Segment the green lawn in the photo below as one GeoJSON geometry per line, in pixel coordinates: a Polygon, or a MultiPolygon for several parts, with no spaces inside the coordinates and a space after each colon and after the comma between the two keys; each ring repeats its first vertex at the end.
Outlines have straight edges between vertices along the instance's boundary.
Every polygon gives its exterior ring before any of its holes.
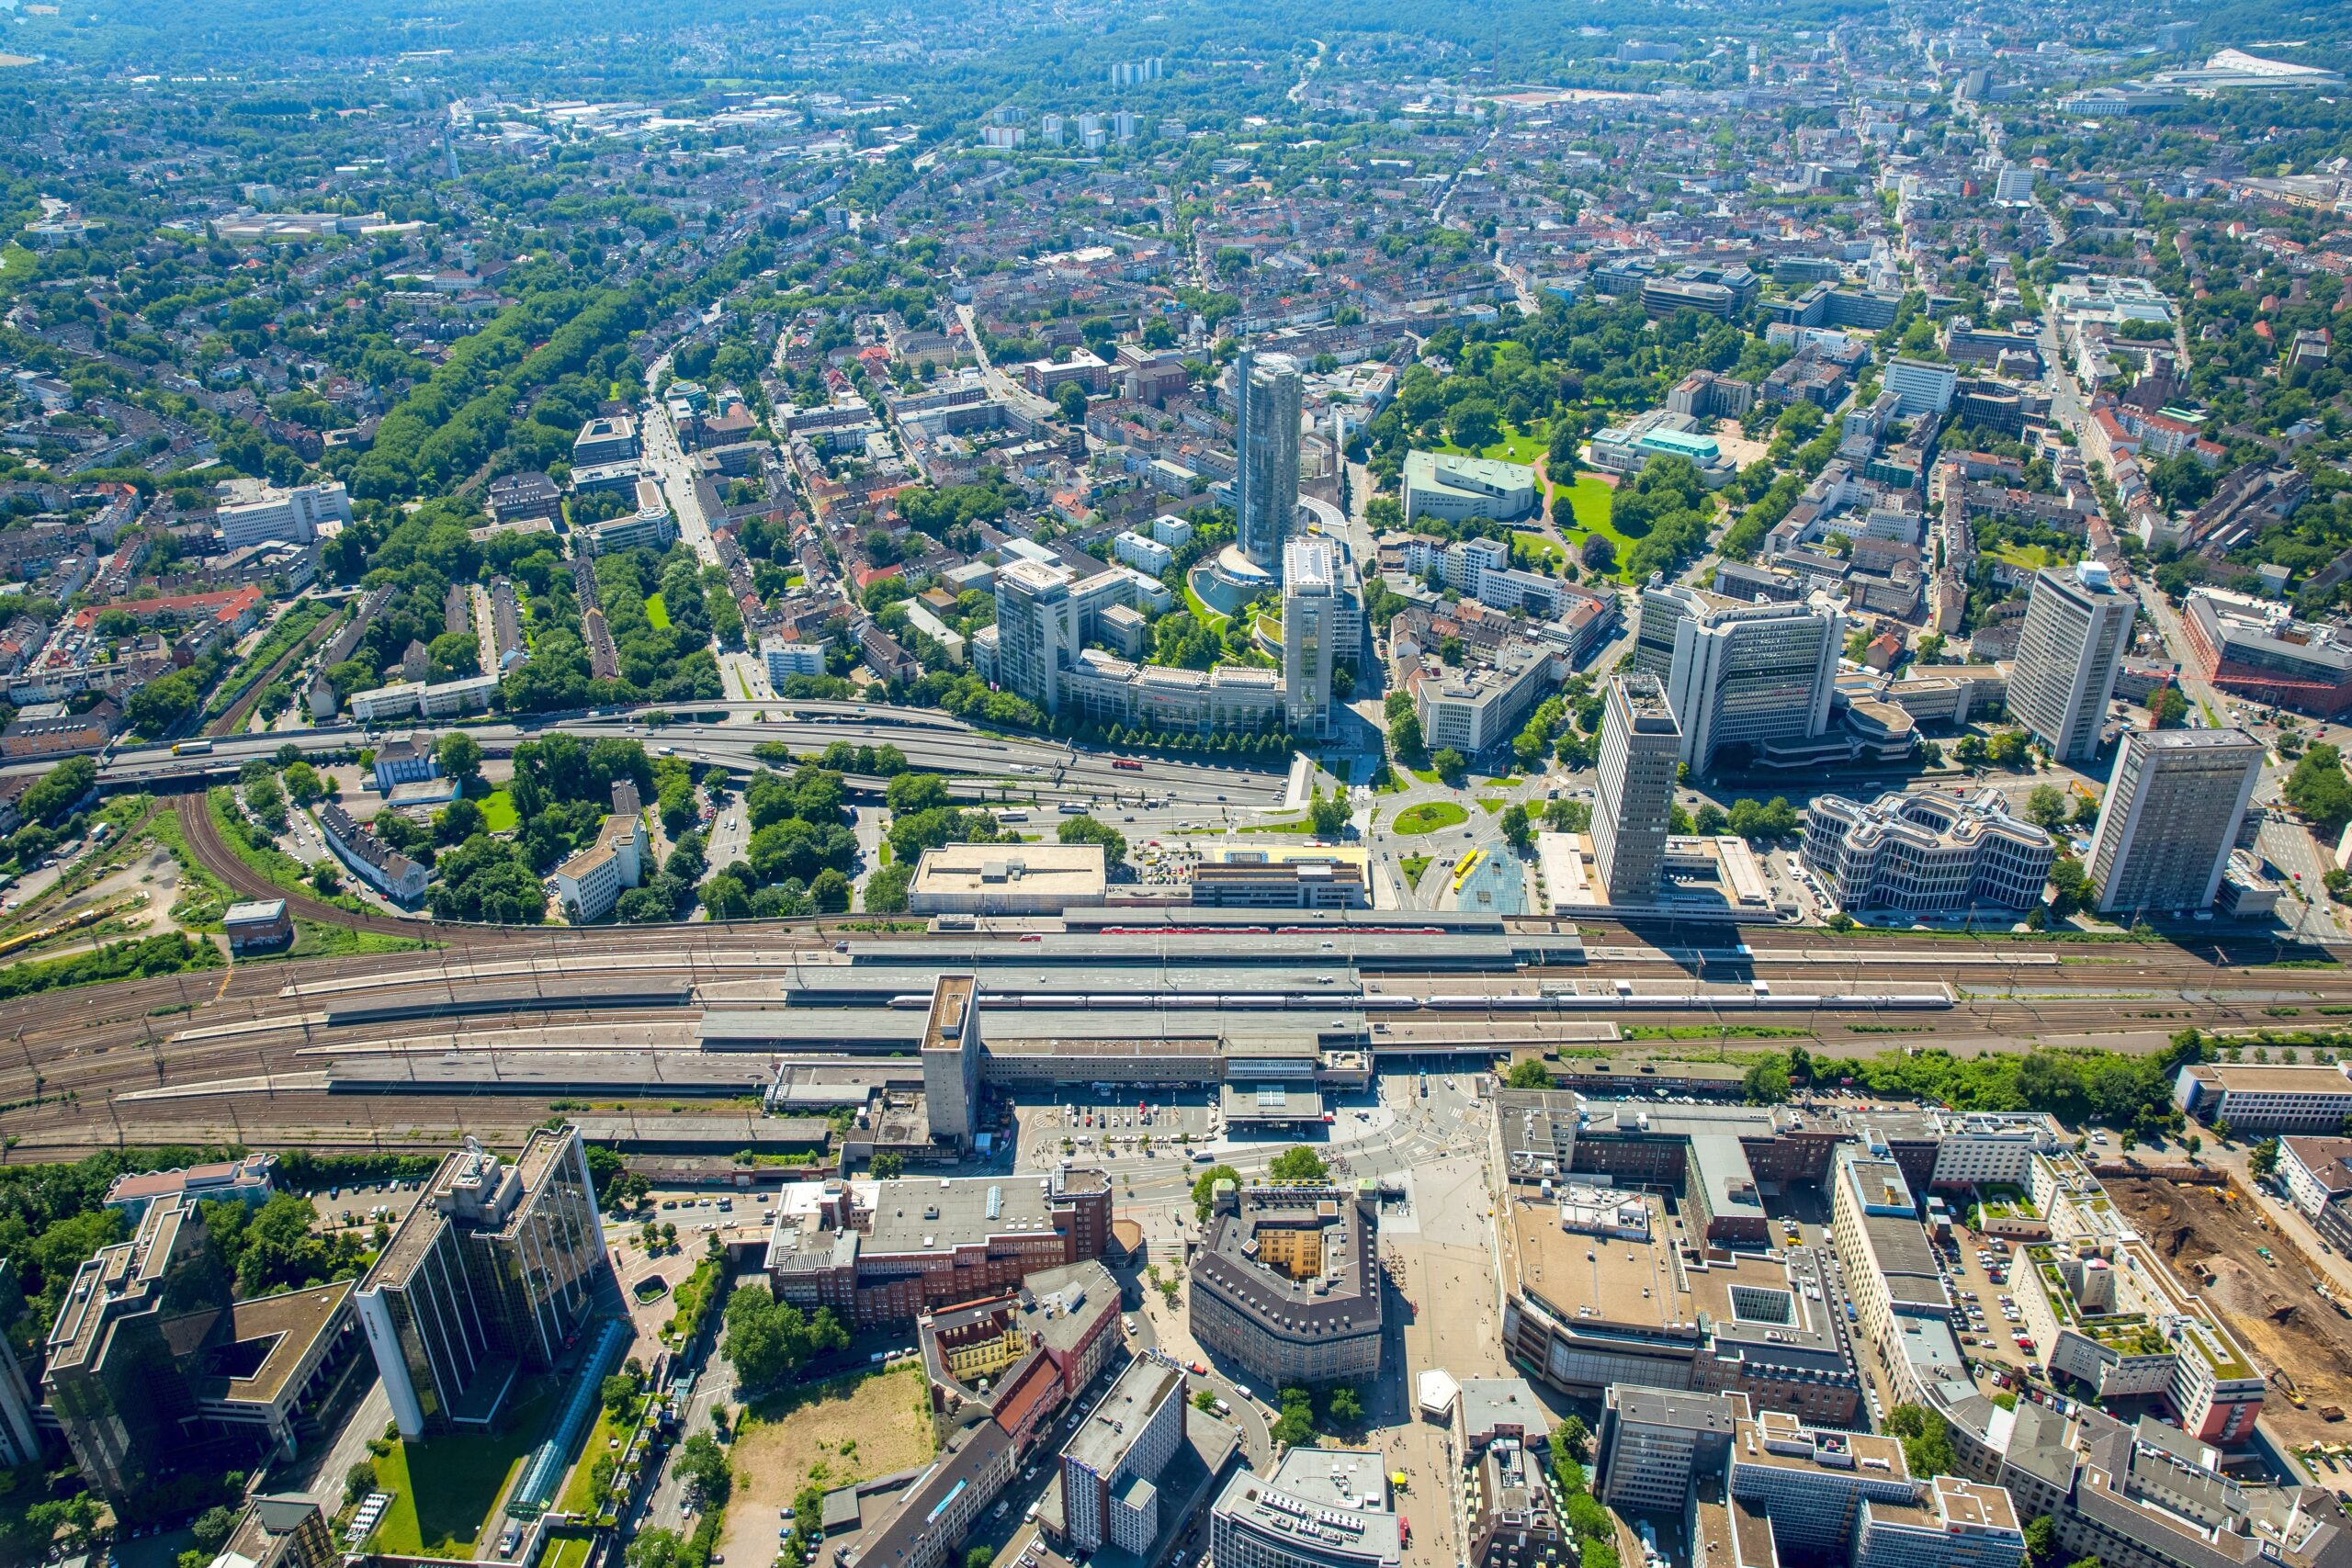
{"type": "Polygon", "coordinates": [[[1570,549],[1579,552],[1586,539],[1597,534],[1610,539],[1617,550],[1619,581],[1627,581],[1625,562],[1633,542],[1612,526],[1610,520],[1614,490],[1591,473],[1578,473],[1572,485],[1554,485],[1553,515],[1570,549]]]}
{"type": "Polygon", "coordinates": [[[1393,826],[1393,831],[1400,835],[1423,834],[1459,825],[1467,819],[1467,811],[1459,804],[1450,801],[1424,802],[1410,807],[1399,814],[1393,826]]]}
{"type": "Polygon", "coordinates": [[[1996,558],[2025,570],[2036,570],[2048,566],[2063,564],[2062,558],[2047,547],[2004,541],[1982,551],[1996,558]]]}
{"type": "Polygon", "coordinates": [[[1431,863],[1431,857],[1420,855],[1410,855],[1403,858],[1398,864],[1408,887],[1416,886],[1431,863]]]}
{"type": "Polygon", "coordinates": [[[514,807],[509,791],[502,789],[492,793],[480,802],[486,827],[492,833],[513,831],[519,826],[519,816],[514,807]]]}
{"type": "Polygon", "coordinates": [[[1572,484],[1553,486],[1555,498],[1565,495],[1569,502],[1575,530],[1587,534],[1596,531],[1607,533],[1614,490],[1595,475],[1588,472],[1577,474],[1572,484]]]}
{"type": "Polygon", "coordinates": [[[1525,432],[1506,423],[1503,439],[1478,449],[1475,453],[1449,442],[1438,449],[1445,452],[1476,456],[1530,466],[1547,452],[1549,441],[1544,422],[1540,422],[1525,432]]]}
{"type": "Polygon", "coordinates": [[[1544,535],[1527,532],[1515,532],[1513,537],[1515,545],[1538,561],[1556,562],[1564,558],[1564,549],[1558,542],[1544,535]]]}
{"type": "Polygon", "coordinates": [[[613,1438],[626,1438],[633,1424],[615,1424],[608,1411],[601,1408],[556,1504],[556,1511],[576,1515],[589,1514],[594,1502],[594,1466],[597,1456],[610,1452],[617,1455],[617,1450],[607,1447],[613,1438]]]}
{"type": "Polygon", "coordinates": [[[275,954],[254,954],[240,958],[241,964],[289,956],[309,958],[426,950],[432,944],[414,939],[296,919],[296,939],[286,950],[275,954]]]}
{"type": "Polygon", "coordinates": [[[488,1435],[451,1434],[420,1443],[402,1442],[377,1463],[380,1488],[394,1495],[374,1536],[376,1550],[386,1554],[469,1558],[483,1538],[492,1509],[529,1452],[545,1435],[551,1411],[549,1392],[542,1389],[518,1404],[511,1404],[496,1432],[488,1435]]]}
{"type": "Polygon", "coordinates": [[[1479,807],[1489,814],[1498,814],[1504,810],[1510,803],[1507,797],[1481,797],[1478,801],[1479,807]]]}
{"type": "Polygon", "coordinates": [[[662,594],[658,592],[648,596],[645,606],[649,622],[656,630],[671,630],[672,623],[662,594]]]}

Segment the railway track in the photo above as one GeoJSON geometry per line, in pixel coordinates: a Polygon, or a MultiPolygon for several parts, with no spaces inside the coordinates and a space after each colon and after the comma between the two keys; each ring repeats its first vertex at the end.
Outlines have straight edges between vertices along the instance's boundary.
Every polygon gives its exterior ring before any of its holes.
{"type": "Polygon", "coordinates": [[[700,946],[729,942],[778,952],[813,950],[825,944],[826,918],[771,921],[671,923],[650,927],[494,926],[356,912],[279,886],[249,865],[220,837],[205,792],[178,795],[175,808],[193,855],[243,898],[286,899],[290,915],[313,921],[433,942],[452,948],[532,946],[582,949],[583,959],[598,950],[618,946],[638,949],[650,941],[700,946]]]}
{"type": "Polygon", "coordinates": [[[175,808],[190,850],[200,863],[243,897],[250,899],[284,899],[291,916],[322,923],[414,939],[451,942],[460,944],[501,940],[499,928],[452,926],[354,912],[312,897],[283,889],[251,867],[220,839],[205,792],[179,795],[175,808]]]}
{"type": "MultiPolygon", "coordinates": [[[[0,1028],[15,1023],[15,1037],[0,1036],[0,1162],[61,1158],[127,1145],[233,1143],[345,1148],[444,1147],[459,1129],[507,1137],[543,1119],[564,1091],[502,1092],[491,1086],[411,1097],[328,1092],[318,1077],[338,1055],[369,1055],[423,1048],[436,1025],[422,1021],[337,1028],[301,1020],[306,1003],[277,994],[289,965],[267,964],[103,987],[63,1017],[15,1007],[0,1012],[0,1028]],[[255,1028],[190,1040],[174,1038],[180,1029],[245,1022],[255,1028]],[[187,1098],[123,1099],[135,1091],[205,1086],[213,1091],[187,1098]]],[[[1819,1058],[1856,1057],[1931,1043],[1963,1053],[2081,1043],[2130,1052],[2159,1050],[2179,1028],[2293,1026],[2324,1021],[2273,1019],[2257,999],[2226,996],[2195,1008],[2153,997],[2143,1003],[2077,1000],[1970,1001],[1950,1012],[1914,1022],[1860,1009],[1732,1018],[1698,1010],[1645,1015],[1620,1051],[1683,1055],[1767,1050],[1805,1037],[1819,1058]]],[[[600,1037],[674,1024],[681,1015],[531,1012],[449,1021],[469,1044],[512,1040],[506,1023],[556,1032],[575,1025],[600,1037]]],[[[1510,1049],[1525,1020],[1496,1014],[1483,1032],[1499,1049],[1510,1049]]],[[[1481,1032],[1477,1017],[1460,1018],[1458,1028],[1481,1032]]]]}
{"type": "MultiPolygon", "coordinates": [[[[660,975],[756,954],[778,959],[831,944],[839,920],[586,928],[484,927],[353,911],[276,886],[231,848],[200,792],[173,802],[195,856],[241,897],[282,898],[303,919],[439,942],[447,953],[249,963],[0,1005],[0,1162],[59,1158],[103,1148],[175,1142],[439,1150],[459,1128],[503,1140],[549,1113],[550,1094],[477,1092],[389,1097],[324,1091],[317,1076],[340,1049],[358,1055],[419,1047],[422,1037],[447,1029],[475,1045],[515,1032],[602,1039],[673,1024],[695,1011],[566,1005],[565,992],[622,978],[615,955],[647,956],[660,975]],[[458,995],[476,983],[469,961],[495,970],[481,986],[525,986],[544,970],[552,996],[509,1010],[330,1025],[306,1017],[411,968],[428,993],[458,995]],[[136,1090],[216,1085],[199,1099],[126,1100],[136,1090]]],[[[1703,1006],[1614,1017],[1641,1032],[1620,1049],[1686,1055],[1770,1049],[1782,1029],[1804,1032],[1818,1055],[1855,1057],[1930,1043],[1965,1052],[2067,1043],[2154,1051],[2178,1029],[2332,1028],[2352,1003],[2352,967],[2269,968],[2278,947],[2194,933],[2178,942],[2049,943],[1851,937],[1783,928],[1634,930],[1589,922],[1588,948],[1629,950],[1583,965],[1521,973],[1526,980],[1628,975],[1638,984],[1671,978],[1765,977],[1779,990],[1853,994],[1940,980],[1962,987],[1952,1008],[1933,1016],[1845,1007],[1766,1013],[1703,1006]],[[1722,955],[1744,941],[1753,952],[1736,963],[1722,955]]],[[[1516,1010],[1464,1009],[1453,1024],[1498,1042],[1530,1021],[1516,1010]]]]}
{"type": "Polygon", "coordinates": [[[242,730],[263,692],[288,667],[300,661],[325,638],[343,617],[339,615],[330,615],[295,645],[251,681],[245,693],[216,720],[204,728],[201,733],[215,737],[233,736],[242,730]]]}

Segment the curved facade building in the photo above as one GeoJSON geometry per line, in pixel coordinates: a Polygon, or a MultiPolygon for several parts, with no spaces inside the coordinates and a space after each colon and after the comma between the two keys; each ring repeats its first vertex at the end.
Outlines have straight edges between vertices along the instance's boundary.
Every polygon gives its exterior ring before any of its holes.
{"type": "Polygon", "coordinates": [[[1192,1330],[1200,1347],[1238,1363],[1252,1378],[1271,1387],[1351,1382],[1375,1376],[1381,1360],[1382,1298],[1376,1244],[1376,1209],[1348,1190],[1332,1186],[1236,1188],[1220,1182],[1191,1277],[1192,1330]]]}
{"type": "Polygon", "coordinates": [[[2047,831],[2010,816],[1998,791],[1986,790],[1972,800],[1892,792],[1867,805],[1836,795],[1816,796],[1808,807],[1804,851],[1806,864],[1833,886],[1840,904],[1849,908],[1885,908],[1917,914],[1956,911],[1979,904],[2020,908],[2039,902],[2057,850],[2047,831]]]}

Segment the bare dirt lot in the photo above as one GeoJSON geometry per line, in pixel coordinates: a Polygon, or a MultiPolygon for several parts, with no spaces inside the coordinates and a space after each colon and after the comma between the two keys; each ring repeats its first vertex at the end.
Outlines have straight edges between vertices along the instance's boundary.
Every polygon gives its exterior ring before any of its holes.
{"type": "Polygon", "coordinates": [[[54,867],[33,873],[12,888],[0,917],[0,938],[23,939],[43,931],[55,933],[39,942],[24,942],[7,953],[7,962],[66,957],[111,942],[140,938],[173,929],[167,915],[177,896],[179,871],[168,852],[150,839],[134,835],[134,843],[91,851],[61,870],[54,867]]]}
{"type": "Polygon", "coordinates": [[[782,1396],[757,1405],[732,1450],[735,1488],[729,1506],[724,1550],[732,1562],[761,1564],[775,1555],[780,1511],[813,1477],[826,1489],[919,1466],[932,1459],[935,1446],[920,1364],[910,1365],[782,1396]]]}
{"type": "Polygon", "coordinates": [[[2346,1424],[2326,1421],[2317,1413],[2324,1404],[2352,1408],[2352,1323],[2312,1288],[2317,1276],[2297,1247],[2264,1222],[2242,1192],[2149,1179],[2109,1180],[2107,1190],[2189,1286],[2200,1292],[2274,1383],[2261,1418],[2279,1440],[2291,1445],[2346,1440],[2346,1424]],[[2281,1369],[2307,1405],[2299,1409],[2286,1395],[2281,1369]],[[2256,1252],[2266,1247],[2277,1258],[2275,1268],[2256,1252]]]}

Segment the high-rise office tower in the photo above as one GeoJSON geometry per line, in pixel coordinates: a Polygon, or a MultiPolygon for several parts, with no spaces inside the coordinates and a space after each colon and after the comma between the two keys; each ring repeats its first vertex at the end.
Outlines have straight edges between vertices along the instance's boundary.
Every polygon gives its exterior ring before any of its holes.
{"type": "Polygon", "coordinates": [[[996,579],[999,684],[1039,705],[1050,714],[1059,709],[1063,671],[1080,649],[1080,615],[1071,592],[1073,574],[1068,568],[1019,559],[1001,567],[996,579]]]}
{"type": "MultiPolygon", "coordinates": [[[[36,1423],[37,1399],[12,1346],[0,1342],[0,1466],[11,1469],[39,1461],[42,1454],[42,1443],[36,1423]]],[[[14,1322],[23,1307],[24,1299],[11,1258],[0,1258],[0,1322],[14,1322]]]]}
{"type": "Polygon", "coordinates": [[[2205,908],[2213,902],[2263,765],[2265,748],[2241,729],[2132,730],[2126,734],[2094,833],[2086,867],[2101,912],[2133,914],[2205,908]]]}
{"type": "Polygon", "coordinates": [[[1238,357],[1235,368],[1237,456],[1237,543],[1250,562],[1272,574],[1282,570],[1283,546],[1294,525],[1298,492],[1301,434],[1302,378],[1293,358],[1277,354],[1261,359],[1246,348],[1238,357]]]}
{"type": "MultiPolygon", "coordinates": [[[[100,1247],[77,1268],[49,1335],[42,1390],[85,1482],[125,1519],[151,1517],[180,1506],[173,1475],[220,1471],[267,1458],[291,1458],[336,1397],[358,1352],[348,1281],[288,1290],[243,1301],[233,1300],[229,1269],[205,1222],[198,1191],[182,1190],[148,1203],[130,1239],[100,1247]]],[[[0,1418],[14,1395],[0,1388],[0,1418]]],[[[0,1440],[0,1450],[20,1441],[20,1434],[0,1440]]]]}
{"type": "Polygon", "coordinates": [[[1637,673],[1611,677],[1606,691],[1591,835],[1600,885],[1611,905],[1654,904],[1661,887],[1668,821],[1682,737],[1659,682],[1654,676],[1637,673]]]}
{"type": "Polygon", "coordinates": [[[1187,1423],[1185,1369],[1168,1358],[1154,1356],[1133,1359],[1068,1442],[1061,1454],[1065,1521],[1070,1545],[1090,1553],[1108,1546],[1148,1557],[1161,1528],[1157,1482],[1184,1446],[1187,1423]]]}
{"type": "Polygon", "coordinates": [[[149,1207],[131,1240],[106,1247],[80,1266],[48,1338],[45,1393],[83,1475],[92,1488],[119,1506],[134,1506],[153,1483],[203,1440],[195,1391],[180,1370],[183,1357],[227,1337],[232,1284],[192,1197],[175,1195],[149,1207]]]}
{"type": "Polygon", "coordinates": [[[2009,710],[2063,761],[2086,761],[2097,753],[2102,723],[2129,637],[2135,608],[2132,600],[2115,587],[2105,566],[2086,558],[2070,570],[2041,570],[2032,587],[2009,685],[2009,710]]]}
{"type": "Polygon", "coordinates": [[[1348,595],[1340,549],[1330,541],[1320,537],[1291,538],[1283,550],[1283,672],[1285,701],[1290,727],[1295,732],[1319,737],[1329,734],[1333,669],[1348,649],[1341,649],[1340,631],[1348,595]]]}
{"type": "Polygon", "coordinates": [[[1844,631],[1842,606],[1821,592],[1804,604],[1752,603],[1654,579],[1644,592],[1634,668],[1660,679],[1681,737],[1681,758],[1696,774],[1707,772],[1723,748],[1818,738],[1826,731],[1844,631]]]}
{"type": "Polygon", "coordinates": [[[356,1306],[403,1437],[490,1423],[522,1369],[550,1370],[588,1321],[610,1277],[606,1246],[582,1139],[575,1128],[534,1130],[517,1158],[509,1163],[469,1138],[465,1149],[446,1157],[358,1287],[356,1306]]]}

